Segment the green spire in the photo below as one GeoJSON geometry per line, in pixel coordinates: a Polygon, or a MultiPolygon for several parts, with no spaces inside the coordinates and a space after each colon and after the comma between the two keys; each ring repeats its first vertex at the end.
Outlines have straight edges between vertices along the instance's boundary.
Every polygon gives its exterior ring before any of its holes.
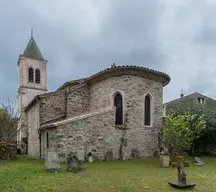
{"type": "Polygon", "coordinates": [[[35,41],[33,37],[33,28],[31,31],[31,37],[25,50],[22,56],[30,57],[42,60],[44,60],[44,59],[35,41]]]}

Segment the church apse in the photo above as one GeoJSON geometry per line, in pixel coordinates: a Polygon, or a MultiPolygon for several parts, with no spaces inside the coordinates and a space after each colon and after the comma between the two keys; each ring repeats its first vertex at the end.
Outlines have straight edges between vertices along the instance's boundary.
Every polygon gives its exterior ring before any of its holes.
{"type": "MultiPolygon", "coordinates": [[[[47,131],[56,138],[56,146],[62,162],[66,160],[66,156],[71,151],[78,155],[80,150],[85,156],[90,153],[94,156],[95,160],[103,160],[107,159],[106,154],[113,154],[112,159],[129,159],[136,156],[134,152],[141,157],[152,156],[158,149],[158,133],[161,129],[162,123],[163,105],[162,101],[163,93],[163,87],[170,80],[166,75],[135,67],[115,67],[98,73],[86,79],[83,84],[75,81],[67,82],[61,89],[40,100],[40,114],[41,122],[45,122],[40,127],[42,138],[46,138],[47,131]],[[66,116],[62,119],[51,122],[46,121],[64,113],[66,112],[66,116]],[[70,87],[70,84],[77,85],[70,87]],[[119,152],[121,147],[121,153],[119,152]]],[[[42,143],[45,152],[47,148],[46,143],[42,143]]]]}

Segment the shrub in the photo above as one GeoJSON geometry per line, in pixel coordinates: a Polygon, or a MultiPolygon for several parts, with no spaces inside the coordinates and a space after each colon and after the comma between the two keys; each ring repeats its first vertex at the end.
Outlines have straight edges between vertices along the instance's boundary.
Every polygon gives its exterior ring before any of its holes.
{"type": "Polygon", "coordinates": [[[172,116],[176,116],[186,114],[184,113],[188,112],[195,115],[202,116],[206,122],[206,127],[202,132],[201,136],[199,138],[195,139],[189,152],[193,155],[203,155],[201,154],[210,155],[216,155],[216,147],[215,149],[216,143],[216,110],[210,109],[207,106],[198,104],[178,104],[173,107],[171,114],[172,116]]]}
{"type": "Polygon", "coordinates": [[[181,115],[170,115],[165,118],[163,133],[163,139],[166,145],[170,147],[172,155],[182,154],[185,151],[190,150],[195,139],[199,138],[200,137],[203,130],[206,126],[206,122],[203,115],[197,115],[187,112],[181,115]]]}
{"type": "Polygon", "coordinates": [[[17,147],[16,149],[16,144],[5,142],[0,142],[0,159],[15,159],[16,157],[17,147]]]}

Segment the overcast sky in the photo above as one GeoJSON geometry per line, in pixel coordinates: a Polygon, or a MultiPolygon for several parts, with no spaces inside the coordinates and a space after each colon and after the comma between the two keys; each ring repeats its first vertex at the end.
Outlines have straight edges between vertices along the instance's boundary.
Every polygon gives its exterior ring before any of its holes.
{"type": "Polygon", "coordinates": [[[164,89],[164,101],[168,101],[179,97],[182,87],[186,95],[196,91],[216,99],[216,0],[210,0],[92,0],[0,0],[0,21],[1,25],[0,32],[0,64],[1,68],[0,73],[0,101],[4,101],[8,98],[15,99],[17,94],[18,84],[18,69],[17,62],[19,54],[22,54],[29,40],[30,36],[31,27],[34,27],[34,37],[44,57],[48,62],[47,68],[48,72],[48,87],[49,91],[53,91],[66,81],[89,76],[110,66],[114,62],[118,65],[133,64],[147,67],[168,73],[171,77],[171,82],[164,89]]]}

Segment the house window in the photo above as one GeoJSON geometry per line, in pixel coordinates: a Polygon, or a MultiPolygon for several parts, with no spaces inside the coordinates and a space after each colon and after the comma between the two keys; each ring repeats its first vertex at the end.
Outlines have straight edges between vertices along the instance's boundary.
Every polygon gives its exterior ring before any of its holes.
{"type": "Polygon", "coordinates": [[[198,103],[203,104],[204,104],[204,98],[198,98],[198,103]]]}
{"type": "Polygon", "coordinates": [[[151,124],[151,100],[150,95],[146,95],[145,98],[144,105],[145,103],[144,108],[144,123],[146,126],[150,126],[151,124]]]}
{"type": "Polygon", "coordinates": [[[29,82],[34,82],[34,72],[33,68],[29,68],[28,73],[28,78],[29,82]]]}
{"type": "Polygon", "coordinates": [[[40,70],[38,69],[36,69],[35,74],[35,81],[36,83],[40,83],[40,70]]]}
{"type": "Polygon", "coordinates": [[[123,103],[121,94],[117,93],[114,98],[114,106],[116,107],[115,122],[116,125],[122,125],[123,123],[123,103]]]}
{"type": "Polygon", "coordinates": [[[49,136],[48,131],[46,135],[47,139],[46,137],[47,143],[47,148],[49,148],[49,136]]]}

